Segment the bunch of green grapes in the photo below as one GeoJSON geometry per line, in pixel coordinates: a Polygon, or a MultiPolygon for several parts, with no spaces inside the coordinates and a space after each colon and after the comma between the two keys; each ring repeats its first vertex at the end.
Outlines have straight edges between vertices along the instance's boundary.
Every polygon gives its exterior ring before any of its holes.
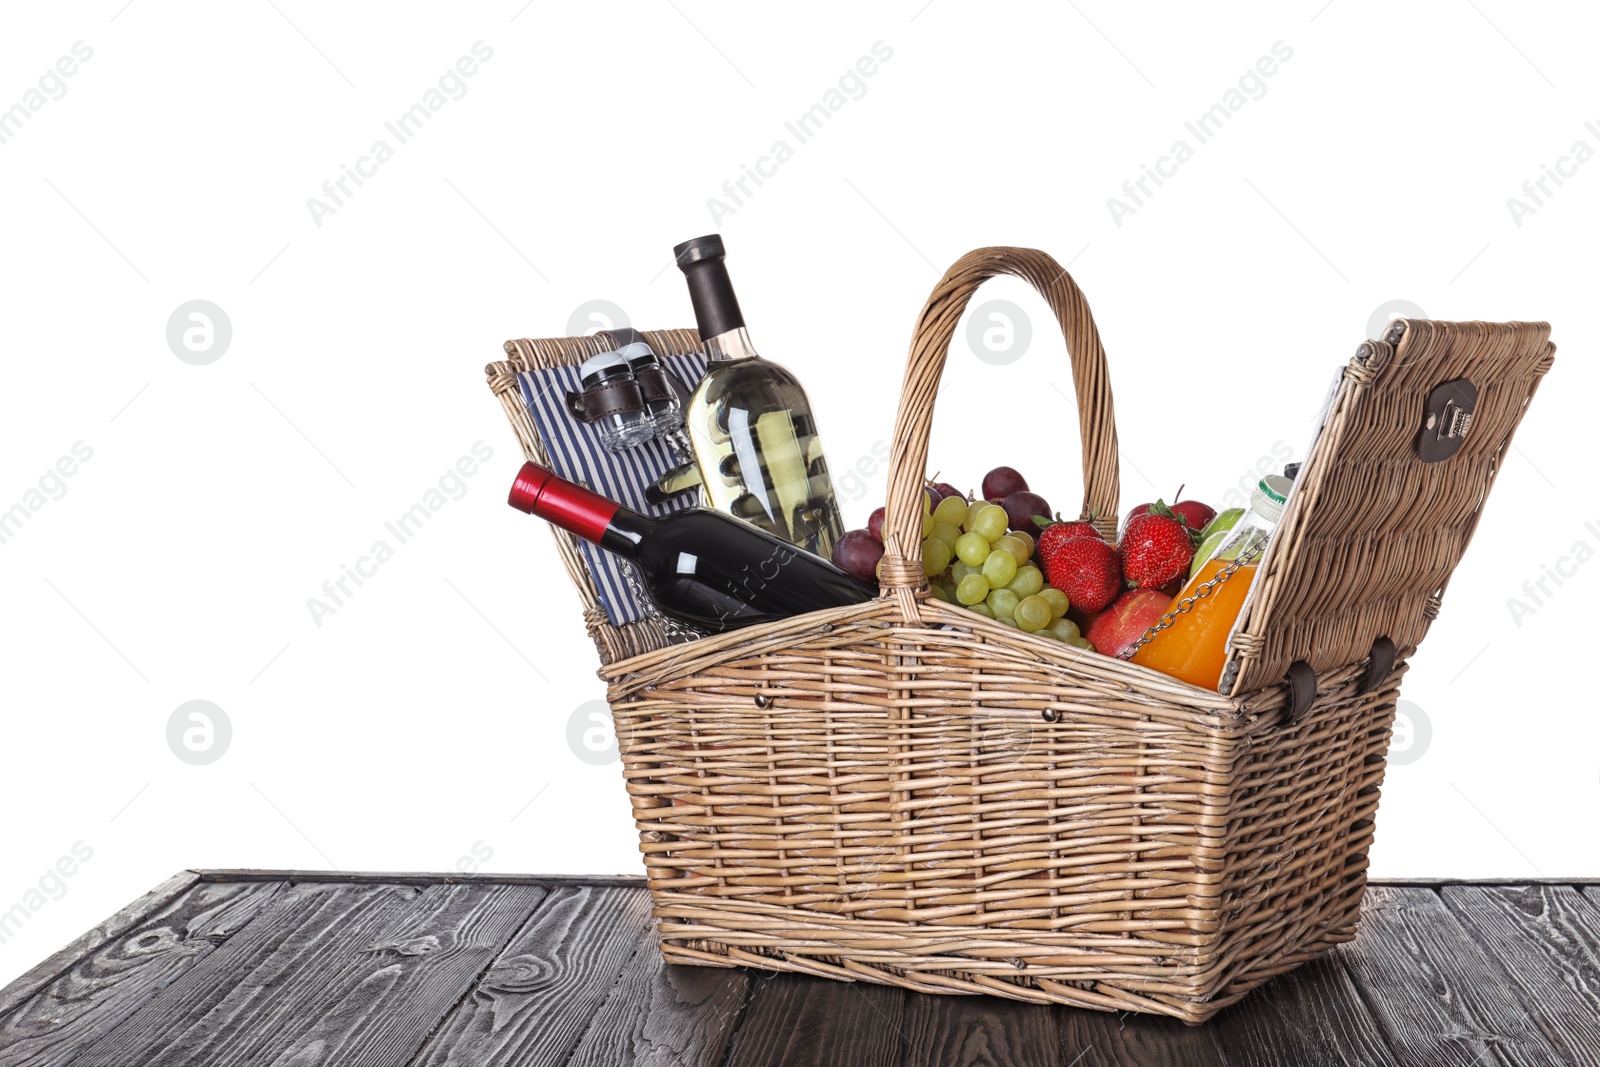
{"type": "Polygon", "coordinates": [[[934,596],[1021,630],[1088,648],[1076,624],[1065,617],[1071,603],[1063,592],[1046,585],[1042,572],[1031,561],[1036,543],[1027,531],[1009,530],[1006,509],[986,501],[968,501],[959,496],[947,496],[925,513],[922,532],[922,560],[934,596]]]}

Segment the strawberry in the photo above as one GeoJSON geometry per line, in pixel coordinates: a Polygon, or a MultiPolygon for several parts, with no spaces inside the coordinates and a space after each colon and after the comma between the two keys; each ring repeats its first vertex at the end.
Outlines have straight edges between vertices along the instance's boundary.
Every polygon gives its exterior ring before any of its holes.
{"type": "Polygon", "coordinates": [[[1054,521],[1037,515],[1034,521],[1040,529],[1037,542],[1043,559],[1047,546],[1053,546],[1079,536],[1087,536],[1104,539],[1097,528],[1088,520],[1062,521],[1058,516],[1054,521]]]}
{"type": "MultiPolygon", "coordinates": [[[[1216,510],[1199,501],[1193,500],[1180,500],[1167,509],[1173,514],[1182,519],[1191,530],[1201,530],[1216,516],[1216,510]]],[[[1135,517],[1152,512],[1158,505],[1166,507],[1159,499],[1155,504],[1141,504],[1131,509],[1123,521],[1119,536],[1125,535],[1128,526],[1135,517]]],[[[1176,495],[1181,495],[1183,489],[1181,485],[1176,495]]]]}
{"type": "Polygon", "coordinates": [[[1155,505],[1150,503],[1138,505],[1131,509],[1123,519],[1118,532],[1118,541],[1124,536],[1129,525],[1135,518],[1148,513],[1155,505]]]}
{"type": "Polygon", "coordinates": [[[1146,513],[1134,515],[1127,522],[1119,547],[1123,573],[1131,584],[1142,588],[1160,588],[1186,574],[1194,555],[1196,531],[1190,530],[1183,519],[1158,499],[1146,513]]]}
{"type": "Polygon", "coordinates": [[[1049,584],[1067,595],[1072,606],[1085,612],[1101,611],[1116,598],[1122,587],[1122,575],[1117,550],[1098,536],[1080,533],[1076,536],[1052,537],[1054,531],[1068,526],[1085,524],[1060,524],[1046,528],[1040,535],[1040,556],[1045,565],[1049,584]]]}

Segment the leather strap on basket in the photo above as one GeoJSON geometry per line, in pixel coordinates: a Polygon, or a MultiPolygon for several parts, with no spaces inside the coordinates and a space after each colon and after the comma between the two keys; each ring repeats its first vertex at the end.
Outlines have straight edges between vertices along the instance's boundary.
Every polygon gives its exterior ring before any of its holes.
{"type": "Polygon", "coordinates": [[[1287,723],[1293,724],[1302,719],[1315,701],[1317,693],[1317,680],[1315,672],[1309,664],[1301,659],[1290,664],[1286,677],[1290,690],[1291,702],[1286,717],[1287,723]]]}
{"type": "Polygon", "coordinates": [[[1361,694],[1370,692],[1386,679],[1393,668],[1397,657],[1397,650],[1393,641],[1385,635],[1375,640],[1370,651],[1367,670],[1359,690],[1361,694]]]}
{"type": "Polygon", "coordinates": [[[1029,282],[1049,304],[1066,339],[1079,412],[1084,493],[1080,517],[1095,516],[1099,529],[1114,538],[1118,518],[1119,468],[1113,402],[1105,355],[1087,301],[1068,273],[1046,252],[1006,246],[973,250],[956,262],[936,285],[918,319],[908,359],[891,452],[881,582],[884,592],[895,597],[905,622],[920,621],[915,594],[927,586],[921,563],[921,504],[934,402],[952,337],[972,295],[983,282],[998,275],[1013,275],[1029,282]]]}

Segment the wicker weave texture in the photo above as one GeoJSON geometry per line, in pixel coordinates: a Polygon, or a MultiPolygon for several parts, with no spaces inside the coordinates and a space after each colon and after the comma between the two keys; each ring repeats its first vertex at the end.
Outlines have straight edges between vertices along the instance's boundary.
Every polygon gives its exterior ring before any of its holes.
{"type": "Polygon", "coordinates": [[[1446,584],[1463,555],[1523,414],[1555,356],[1548,324],[1397,320],[1385,338],[1363,344],[1347,367],[1324,430],[1303,469],[1300,483],[1269,549],[1232,646],[1240,662],[1234,693],[1279,681],[1291,662],[1304,659],[1319,671],[1364,657],[1379,636],[1403,647],[1417,645],[1438,612],[1446,584]],[[1464,377],[1479,388],[1477,407],[1460,452],[1445,462],[1423,463],[1412,444],[1422,429],[1427,396],[1436,385],[1464,377]]]}
{"type": "MultiPolygon", "coordinates": [[[[666,958],[679,962],[775,968],[938,992],[977,993],[1204,1020],[1257,985],[1354,936],[1399,681],[1477,518],[1502,453],[1550,354],[1543,324],[1403,324],[1412,341],[1365,350],[1348,373],[1263,569],[1240,651],[1251,683],[1232,697],[1205,692],[1149,670],[1023,632],[929,597],[918,557],[921,489],[936,391],[949,341],[973,292],[987,277],[1011,273],[1034,284],[1059,318],[1072,360],[1083,440],[1084,512],[1109,530],[1117,519],[1117,441],[1105,355],[1081,291],[1047,254],[994,247],[964,256],[938,284],[917,322],[891,454],[882,598],[669,647],[660,633],[613,631],[603,623],[577,554],[563,547],[596,636],[666,958]],[[1468,451],[1384,493],[1421,413],[1416,387],[1450,378],[1459,364],[1491,386],[1468,451]],[[1311,659],[1317,675],[1315,701],[1293,722],[1282,670],[1291,659],[1311,659]],[[1385,678],[1367,678],[1370,640],[1391,635],[1399,654],[1385,678]],[[1429,521],[1451,531],[1430,541],[1414,532],[1429,521]],[[1406,546],[1383,554],[1388,536],[1406,546]]],[[[516,361],[580,359],[598,349],[581,339],[507,345],[516,361]]],[[[529,456],[539,457],[537,441],[499,388],[529,456]]],[[[660,345],[695,344],[688,330],[649,336],[660,345]]]]}
{"type": "Polygon", "coordinates": [[[1260,982],[1353,935],[1401,666],[1369,694],[1356,693],[1363,672],[1355,666],[1320,680],[1326,691],[1306,717],[1288,727],[1280,688],[1235,703],[1180,685],[1143,685],[1144,670],[1019,632],[939,602],[927,602],[922,624],[906,625],[890,601],[810,616],[785,633],[680,646],[672,664],[642,656],[612,687],[614,717],[666,954],[681,962],[739,962],[946,992],[976,992],[1202,1020],[1260,982]]]}

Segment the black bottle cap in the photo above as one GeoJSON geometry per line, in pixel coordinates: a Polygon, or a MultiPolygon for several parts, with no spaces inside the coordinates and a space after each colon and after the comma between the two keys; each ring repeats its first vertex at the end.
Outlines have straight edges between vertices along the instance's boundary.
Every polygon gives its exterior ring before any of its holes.
{"type": "Polygon", "coordinates": [[[714,233],[683,242],[674,248],[674,256],[680,267],[709,258],[722,259],[726,253],[720,234],[714,233]]]}
{"type": "Polygon", "coordinates": [[[710,234],[681,243],[674,250],[676,261],[686,278],[700,336],[705,341],[742,327],[745,323],[725,265],[725,250],[720,234],[710,234]]]}
{"type": "Polygon", "coordinates": [[[1296,478],[1301,468],[1302,464],[1297,462],[1288,464],[1283,468],[1283,476],[1291,480],[1296,478]]]}

